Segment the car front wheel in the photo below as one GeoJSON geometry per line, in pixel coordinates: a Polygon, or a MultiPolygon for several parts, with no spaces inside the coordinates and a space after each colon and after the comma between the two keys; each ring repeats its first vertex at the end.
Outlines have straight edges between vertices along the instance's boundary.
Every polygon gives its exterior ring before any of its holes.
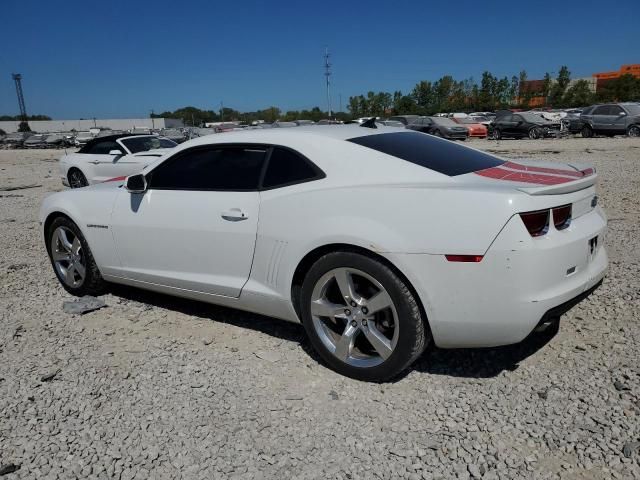
{"type": "Polygon", "coordinates": [[[84,174],[78,168],[72,168],[68,174],[68,178],[69,184],[71,188],[79,188],[83,187],[88,186],[88,182],[84,174]]]}
{"type": "Polygon", "coordinates": [[[534,127],[529,130],[528,135],[530,139],[538,139],[542,138],[543,134],[541,129],[537,127],[534,127]]]}
{"type": "Polygon", "coordinates": [[[430,337],[426,323],[416,299],[404,281],[388,266],[368,256],[350,252],[334,252],[322,257],[312,266],[303,283],[301,295],[301,314],[303,324],[313,346],[329,367],[341,374],[364,381],[385,381],[398,375],[416,360],[424,350],[430,337]]]}
{"type": "Polygon", "coordinates": [[[630,138],[631,137],[640,137],[640,125],[632,125],[628,128],[627,133],[630,138]]]}
{"type": "Polygon", "coordinates": [[[49,256],[56,275],[63,287],[70,293],[77,296],[90,295],[99,295],[103,293],[105,285],[86,240],[75,223],[66,217],[57,217],[49,226],[47,234],[47,243],[49,256]]]}

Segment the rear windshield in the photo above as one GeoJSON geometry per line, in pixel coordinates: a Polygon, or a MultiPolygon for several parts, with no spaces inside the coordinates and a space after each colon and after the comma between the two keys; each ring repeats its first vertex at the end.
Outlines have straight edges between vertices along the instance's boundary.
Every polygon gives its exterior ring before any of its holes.
{"type": "Polygon", "coordinates": [[[501,165],[504,161],[485,153],[461,146],[451,141],[436,138],[428,134],[416,132],[398,132],[392,133],[377,134],[353,138],[349,141],[421,166],[449,176],[455,176],[477,171],[501,165]]]}

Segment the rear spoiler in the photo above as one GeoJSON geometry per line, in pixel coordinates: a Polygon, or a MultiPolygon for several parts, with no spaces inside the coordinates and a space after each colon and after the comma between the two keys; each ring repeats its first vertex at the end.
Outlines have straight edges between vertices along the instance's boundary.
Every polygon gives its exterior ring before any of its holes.
{"type": "Polygon", "coordinates": [[[591,167],[580,171],[585,175],[583,177],[569,182],[553,185],[546,186],[526,187],[517,188],[518,190],[531,195],[553,195],[570,193],[588,188],[596,184],[598,176],[594,168],[591,167]]]}

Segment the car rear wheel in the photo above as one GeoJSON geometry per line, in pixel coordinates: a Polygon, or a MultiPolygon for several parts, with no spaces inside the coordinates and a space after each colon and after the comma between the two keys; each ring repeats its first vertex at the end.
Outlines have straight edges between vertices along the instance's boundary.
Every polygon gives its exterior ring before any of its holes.
{"type": "Polygon", "coordinates": [[[581,131],[582,138],[592,138],[594,135],[594,133],[591,127],[584,125],[581,131]]]}
{"type": "Polygon", "coordinates": [[[631,137],[640,137],[640,125],[632,125],[628,128],[627,133],[630,138],[631,137]]]}
{"type": "Polygon", "coordinates": [[[71,188],[79,188],[83,187],[88,186],[88,182],[84,174],[78,168],[72,168],[68,174],[68,178],[69,184],[71,188]]]}
{"type": "Polygon", "coordinates": [[[301,309],[302,322],[313,346],[329,367],[341,374],[364,381],[384,381],[396,376],[412,364],[425,349],[429,338],[428,329],[416,299],[404,281],[389,267],[367,256],[351,252],[335,252],[323,256],[311,267],[303,283],[301,295],[301,309]]]}
{"type": "Polygon", "coordinates": [[[86,241],[77,225],[66,217],[58,217],[53,221],[48,229],[47,238],[48,251],[52,265],[58,279],[64,288],[70,293],[77,296],[90,295],[98,295],[104,292],[105,284],[86,241]]]}
{"type": "Polygon", "coordinates": [[[492,131],[491,138],[492,139],[496,140],[500,140],[502,139],[502,135],[500,130],[496,128],[492,131]]]}
{"type": "Polygon", "coordinates": [[[441,138],[443,137],[442,133],[438,130],[435,130],[433,133],[433,135],[441,138]]]}

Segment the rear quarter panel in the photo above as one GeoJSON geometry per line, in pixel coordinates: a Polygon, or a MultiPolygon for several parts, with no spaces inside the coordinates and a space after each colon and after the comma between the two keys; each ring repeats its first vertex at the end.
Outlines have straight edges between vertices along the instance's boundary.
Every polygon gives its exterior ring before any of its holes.
{"type": "Polygon", "coordinates": [[[423,186],[360,186],[309,190],[304,184],[261,193],[261,206],[255,256],[251,277],[264,288],[288,297],[293,275],[298,264],[306,254],[321,246],[338,243],[358,246],[383,255],[387,253],[483,254],[513,213],[510,198],[502,192],[477,191],[466,189],[427,188],[423,186]]]}

